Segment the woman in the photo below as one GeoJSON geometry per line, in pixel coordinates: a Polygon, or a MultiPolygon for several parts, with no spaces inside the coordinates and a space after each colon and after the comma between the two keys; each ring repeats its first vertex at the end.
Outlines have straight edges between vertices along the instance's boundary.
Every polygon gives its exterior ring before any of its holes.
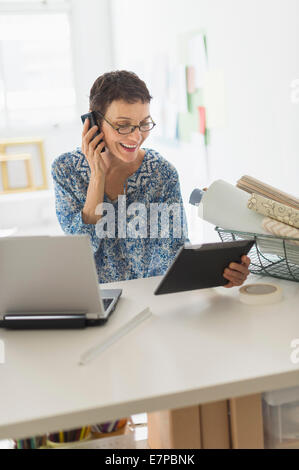
{"type": "MultiPolygon", "coordinates": [[[[125,71],[117,71],[104,74],[95,80],[90,93],[90,108],[97,120],[98,125],[90,128],[88,118],[84,123],[82,135],[82,146],[74,151],[59,156],[52,165],[52,173],[55,188],[57,217],[65,234],[88,234],[92,244],[99,282],[102,283],[164,274],[179,249],[187,239],[187,233],[178,175],[175,167],[154,150],[143,148],[142,145],[155,125],[150,115],[150,105],[151,97],[145,83],[133,73],[125,71]],[[155,209],[161,209],[161,217],[155,217],[155,209]],[[165,215],[169,217],[165,227],[165,222],[165,215]],[[110,212],[110,219],[105,214],[110,212]],[[136,224],[134,219],[138,213],[136,224]],[[100,130],[99,136],[94,135],[100,130]]],[[[224,276],[229,282],[226,287],[240,286],[249,274],[249,257],[243,256],[241,265],[233,263],[225,271],[224,276]]],[[[118,422],[100,425],[100,429],[114,429],[118,422]]]]}
{"type": "MultiPolygon", "coordinates": [[[[132,72],[117,71],[104,74],[95,80],[90,93],[90,109],[96,117],[98,125],[90,128],[88,118],[84,123],[82,135],[82,146],[75,151],[61,155],[53,162],[52,169],[56,199],[56,210],[58,219],[64,232],[68,234],[88,234],[93,247],[99,282],[103,283],[120,280],[162,275],[174,258],[178,250],[187,240],[185,219],[178,175],[175,167],[154,150],[141,147],[155,124],[150,115],[150,105],[151,97],[145,83],[132,72]],[[161,220],[165,222],[165,214],[169,216],[169,231],[162,226],[161,220]],[[161,217],[155,217],[154,209],[165,211],[161,217]],[[100,134],[94,137],[100,129],[100,134]]],[[[229,282],[226,287],[239,286],[245,281],[249,273],[249,257],[244,256],[241,264],[232,263],[225,271],[223,275],[229,282]]]]}

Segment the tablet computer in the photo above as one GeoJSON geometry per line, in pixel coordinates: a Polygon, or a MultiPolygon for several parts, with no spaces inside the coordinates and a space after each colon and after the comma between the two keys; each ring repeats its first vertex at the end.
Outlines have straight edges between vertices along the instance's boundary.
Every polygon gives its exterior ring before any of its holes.
{"type": "Polygon", "coordinates": [[[230,282],[223,277],[224,270],[232,262],[240,263],[242,255],[247,255],[255,243],[255,240],[242,240],[240,241],[213,243],[198,245],[186,245],[179,250],[173,262],[168,269],[154,293],[156,295],[207,288],[213,287],[222,286],[230,282]]]}

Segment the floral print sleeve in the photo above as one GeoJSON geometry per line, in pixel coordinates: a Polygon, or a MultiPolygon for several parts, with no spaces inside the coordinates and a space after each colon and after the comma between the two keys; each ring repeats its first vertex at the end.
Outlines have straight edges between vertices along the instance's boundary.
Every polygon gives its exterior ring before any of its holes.
{"type": "Polygon", "coordinates": [[[79,180],[75,181],[75,187],[73,187],[73,181],[74,175],[69,171],[68,159],[63,156],[56,160],[55,160],[52,166],[52,175],[54,183],[56,206],[56,212],[58,220],[64,232],[69,235],[82,234],[88,234],[94,251],[95,252],[99,249],[100,241],[96,234],[95,225],[85,224],[82,219],[82,211],[85,201],[80,198],[80,194],[78,194],[79,186],[79,180]]]}

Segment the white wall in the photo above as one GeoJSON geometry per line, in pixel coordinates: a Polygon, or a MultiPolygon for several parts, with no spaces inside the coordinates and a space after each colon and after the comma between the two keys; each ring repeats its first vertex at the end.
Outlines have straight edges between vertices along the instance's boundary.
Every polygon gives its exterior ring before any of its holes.
{"type": "Polygon", "coordinates": [[[72,35],[73,57],[75,79],[78,103],[78,109],[81,114],[88,112],[88,97],[90,89],[95,79],[103,73],[111,70],[113,61],[112,56],[112,51],[113,37],[111,28],[110,7],[110,0],[72,0],[72,35]]]}
{"type": "MultiPolygon", "coordinates": [[[[50,173],[51,162],[60,154],[72,150],[81,145],[81,137],[82,127],[80,115],[88,111],[88,99],[90,88],[97,77],[112,68],[112,39],[110,21],[109,0],[72,0],[71,20],[72,42],[72,57],[77,103],[77,118],[71,123],[59,123],[54,126],[43,127],[26,130],[14,127],[0,138],[20,138],[38,136],[44,139],[49,186],[53,187],[50,173]]],[[[19,226],[21,234],[27,228],[40,224],[46,224],[51,220],[56,222],[51,194],[47,197],[42,193],[39,201],[38,193],[31,198],[24,193],[16,195],[2,197],[0,203],[0,228],[19,226]]],[[[19,147],[17,151],[31,151],[26,148],[19,147]]],[[[23,168],[19,168],[23,175],[23,168]]],[[[19,175],[14,175],[17,180],[19,175]]]]}
{"type": "MultiPolygon", "coordinates": [[[[111,69],[124,68],[138,71],[143,64],[149,69],[157,54],[176,55],[178,34],[204,28],[207,34],[210,69],[223,70],[225,82],[225,95],[227,106],[227,119],[224,127],[212,130],[211,143],[208,154],[210,174],[208,178],[203,161],[199,160],[197,144],[168,145],[152,136],[146,144],[155,148],[176,165],[181,176],[182,192],[186,203],[191,190],[196,186],[208,185],[215,178],[222,178],[234,183],[243,174],[251,174],[298,196],[299,155],[299,104],[291,103],[291,82],[299,76],[299,0],[183,0],[151,0],[72,0],[72,27],[73,65],[78,104],[78,118],[74,123],[46,129],[34,129],[29,135],[43,135],[45,142],[48,169],[55,157],[61,153],[72,149],[81,144],[81,129],[80,114],[87,110],[90,87],[97,76],[111,69]],[[110,9],[112,9],[112,26],[110,22],[110,9]]],[[[27,137],[22,129],[13,129],[11,133],[3,137],[27,137]]],[[[193,210],[186,204],[190,216],[193,210]]],[[[159,80],[158,66],[155,80],[159,80]]],[[[2,221],[6,217],[1,211],[2,221]]]]}
{"type": "MultiPolygon", "coordinates": [[[[140,0],[112,0],[114,28],[115,67],[131,69],[139,65],[146,64],[162,53],[176,53],[178,34],[204,28],[207,33],[209,68],[223,71],[225,83],[225,96],[227,107],[227,119],[224,127],[212,130],[211,143],[208,156],[210,175],[209,182],[220,177],[234,183],[242,174],[249,174],[287,191],[298,195],[299,163],[299,104],[291,103],[291,81],[299,77],[299,0],[154,0],[147,2],[140,0]]],[[[152,138],[157,150],[163,149],[165,157],[180,164],[183,168],[181,175],[184,191],[191,190],[195,180],[196,145],[183,145],[176,149],[161,145],[152,138]]],[[[196,168],[198,179],[201,185],[200,169],[196,168]]]]}
{"type": "Polygon", "coordinates": [[[71,0],[71,7],[72,57],[75,85],[77,100],[77,118],[71,123],[58,123],[54,126],[43,127],[26,130],[20,128],[14,127],[0,138],[21,138],[34,136],[38,135],[44,138],[48,171],[54,158],[60,154],[67,151],[73,150],[76,146],[81,145],[81,133],[82,127],[80,115],[88,111],[88,99],[90,88],[97,77],[108,70],[112,69],[112,39],[110,21],[109,0],[71,0]]]}

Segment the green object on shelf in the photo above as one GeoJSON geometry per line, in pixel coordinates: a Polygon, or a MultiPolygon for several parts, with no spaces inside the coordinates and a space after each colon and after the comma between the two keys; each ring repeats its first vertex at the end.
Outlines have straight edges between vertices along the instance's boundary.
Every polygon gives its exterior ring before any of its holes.
{"type": "Polygon", "coordinates": [[[207,147],[210,143],[210,130],[207,128],[206,127],[204,138],[205,136],[205,144],[207,147]]]}
{"type": "Polygon", "coordinates": [[[197,130],[197,124],[195,115],[194,115],[190,113],[179,113],[178,122],[178,133],[179,139],[186,142],[190,142],[191,140],[191,136],[192,132],[196,132],[197,130]]]}
{"type": "Polygon", "coordinates": [[[191,114],[198,113],[198,107],[204,105],[203,98],[203,90],[200,88],[193,93],[187,93],[188,106],[188,110],[191,114]]]}

